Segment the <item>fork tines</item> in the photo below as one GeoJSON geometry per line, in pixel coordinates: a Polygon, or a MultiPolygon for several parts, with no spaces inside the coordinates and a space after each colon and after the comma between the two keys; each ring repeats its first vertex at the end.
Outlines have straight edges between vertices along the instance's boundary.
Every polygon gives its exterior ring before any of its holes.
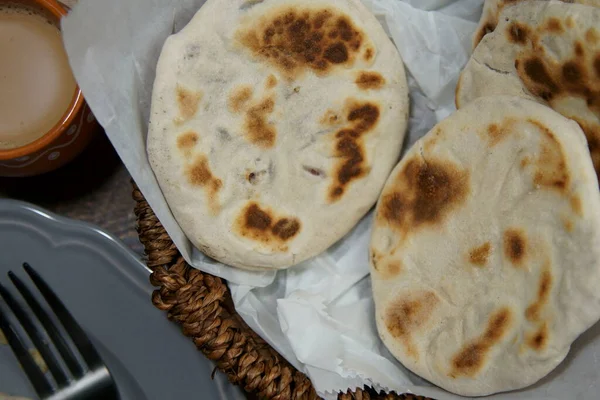
{"type": "Polygon", "coordinates": [[[33,268],[25,263],[23,267],[62,325],[84,361],[83,366],[50,316],[41,305],[24,282],[11,271],[8,276],[44,329],[68,369],[68,375],[58,360],[41,330],[37,327],[32,318],[5,287],[0,284],[0,296],[14,315],[46,364],[55,382],[54,386],[35,362],[18,330],[12,325],[9,318],[0,310],[0,327],[7,339],[8,343],[39,396],[43,399],[52,396],[57,399],[91,398],[106,399],[118,399],[118,393],[110,373],[102,361],[98,353],[83,330],[68,311],[62,302],[33,268]]]}

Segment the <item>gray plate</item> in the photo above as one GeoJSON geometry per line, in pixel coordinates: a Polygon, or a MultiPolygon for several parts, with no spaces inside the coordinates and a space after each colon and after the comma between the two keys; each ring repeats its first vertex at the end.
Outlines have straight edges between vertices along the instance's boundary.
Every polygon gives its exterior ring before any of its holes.
{"type": "MultiPolygon", "coordinates": [[[[14,291],[6,274],[10,269],[26,280],[21,264],[26,261],[36,269],[56,292],[92,339],[115,377],[123,399],[244,399],[239,389],[227,383],[223,375],[218,373],[214,381],[210,379],[213,367],[195,347],[191,341],[183,336],[179,327],[167,320],[162,312],[152,306],[150,298],[153,289],[148,280],[149,272],[138,257],[111,235],[91,225],[62,218],[29,204],[10,200],[0,200],[0,282],[14,291]]],[[[35,398],[34,392],[8,346],[0,346],[0,392],[35,398]]]]}

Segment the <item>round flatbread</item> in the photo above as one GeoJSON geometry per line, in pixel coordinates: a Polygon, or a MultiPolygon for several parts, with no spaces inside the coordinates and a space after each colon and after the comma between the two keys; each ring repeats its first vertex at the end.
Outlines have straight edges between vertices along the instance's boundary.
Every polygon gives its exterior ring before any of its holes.
{"type": "Polygon", "coordinates": [[[513,6],[506,7],[502,13],[498,27],[494,32],[486,36],[475,50],[460,77],[456,91],[456,104],[458,108],[478,97],[501,94],[519,95],[538,101],[551,107],[563,115],[578,122],[586,135],[596,172],[600,174],[600,9],[582,5],[543,1],[526,1],[513,6]]]}
{"type": "MultiPolygon", "coordinates": [[[[484,36],[494,31],[498,23],[500,14],[505,6],[531,0],[485,0],[481,17],[477,28],[473,36],[473,49],[477,46],[484,36]]],[[[566,3],[571,3],[582,4],[596,7],[600,7],[600,0],[560,0],[566,3]]]]}
{"type": "Polygon", "coordinates": [[[375,203],[386,179],[398,159],[407,123],[408,93],[403,64],[398,52],[375,18],[358,0],[314,1],[226,1],[209,0],[182,31],[168,38],[161,53],[154,87],[147,149],[151,165],[173,214],[192,243],[206,254],[226,264],[247,269],[276,269],[288,267],[320,253],[346,234],[375,203]]]}
{"type": "Polygon", "coordinates": [[[409,369],[442,388],[461,395],[484,395],[520,388],[534,383],[554,369],[566,356],[573,341],[600,318],[600,199],[597,182],[581,129],[576,123],[538,103],[518,97],[498,96],[477,99],[436,126],[412,147],[390,176],[377,207],[371,242],[371,274],[378,331],[387,348],[409,369]]]}

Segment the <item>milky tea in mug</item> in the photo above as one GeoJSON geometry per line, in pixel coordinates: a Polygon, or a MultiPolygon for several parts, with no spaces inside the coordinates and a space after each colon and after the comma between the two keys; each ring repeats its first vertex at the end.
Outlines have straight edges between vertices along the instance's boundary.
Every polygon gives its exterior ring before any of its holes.
{"type": "Polygon", "coordinates": [[[20,5],[6,4],[0,3],[0,150],[11,149],[26,145],[45,135],[53,126],[59,122],[67,111],[76,91],[76,84],[69,65],[59,29],[40,11],[20,5]]]}

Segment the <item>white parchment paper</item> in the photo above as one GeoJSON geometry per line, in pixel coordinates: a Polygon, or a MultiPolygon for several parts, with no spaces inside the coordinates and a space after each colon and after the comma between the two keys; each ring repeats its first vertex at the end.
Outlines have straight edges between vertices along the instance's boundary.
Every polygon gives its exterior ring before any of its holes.
{"type": "MultiPolygon", "coordinates": [[[[174,219],[154,177],[146,155],[145,142],[155,68],[163,44],[167,36],[182,29],[205,0],[81,0],[63,23],[65,45],[76,77],[88,102],[129,171],[186,260],[197,268],[229,280],[235,307],[247,323],[295,366],[309,376],[320,395],[333,400],[337,392],[370,384],[376,388],[425,395],[441,400],[461,398],[434,387],[408,371],[387,352],[376,332],[368,269],[368,245],[371,214],[365,217],[352,232],[322,255],[286,271],[254,273],[235,269],[209,259],[193,248],[174,219]]],[[[459,73],[469,57],[472,34],[480,15],[483,0],[363,0],[378,18],[400,51],[408,71],[411,101],[411,116],[405,150],[437,122],[454,111],[454,90],[459,73]]],[[[491,396],[495,400],[520,399],[536,400],[597,399],[600,380],[600,325],[597,324],[578,339],[568,357],[554,372],[532,387],[516,392],[491,396]]]]}

